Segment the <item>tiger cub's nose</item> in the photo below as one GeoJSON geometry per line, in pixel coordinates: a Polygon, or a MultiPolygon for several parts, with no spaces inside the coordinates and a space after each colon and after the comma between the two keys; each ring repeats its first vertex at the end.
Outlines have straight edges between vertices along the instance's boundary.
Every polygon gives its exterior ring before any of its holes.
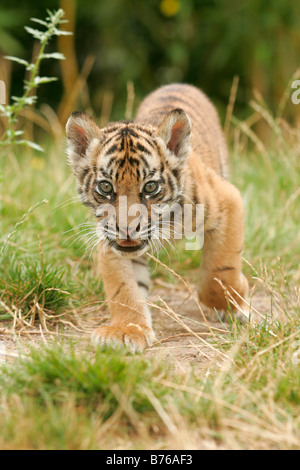
{"type": "Polygon", "coordinates": [[[128,227],[127,230],[127,238],[132,239],[137,239],[139,237],[139,233],[141,229],[141,227],[140,222],[137,226],[133,227],[128,227]]]}

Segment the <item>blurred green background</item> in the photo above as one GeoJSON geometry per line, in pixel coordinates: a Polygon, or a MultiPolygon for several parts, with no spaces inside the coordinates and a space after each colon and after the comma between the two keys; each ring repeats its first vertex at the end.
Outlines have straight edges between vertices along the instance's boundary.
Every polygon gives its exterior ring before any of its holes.
{"type": "MultiPolygon", "coordinates": [[[[2,56],[8,54],[31,60],[33,53],[32,37],[25,32],[24,25],[30,25],[30,17],[44,18],[48,9],[63,8],[70,22],[64,29],[74,30],[74,38],[64,37],[57,44],[51,43],[49,50],[58,50],[64,53],[68,59],[62,63],[48,61],[42,65],[48,70],[40,74],[59,76],[60,80],[39,89],[39,103],[47,103],[56,113],[62,125],[68,113],[75,109],[84,109],[93,113],[98,117],[114,119],[124,118],[129,82],[129,93],[134,85],[134,108],[144,96],[158,86],[172,82],[185,82],[194,84],[204,90],[217,106],[223,120],[234,76],[240,77],[234,112],[243,119],[249,111],[248,104],[253,95],[253,90],[257,89],[272,110],[276,110],[284,91],[299,65],[300,49],[300,2],[283,0],[146,0],[38,0],[0,0],[0,78],[6,81],[10,94],[18,95],[22,93],[24,70],[21,65],[8,63],[2,56]]],[[[299,111],[292,105],[287,111],[291,120],[299,111]]]]}

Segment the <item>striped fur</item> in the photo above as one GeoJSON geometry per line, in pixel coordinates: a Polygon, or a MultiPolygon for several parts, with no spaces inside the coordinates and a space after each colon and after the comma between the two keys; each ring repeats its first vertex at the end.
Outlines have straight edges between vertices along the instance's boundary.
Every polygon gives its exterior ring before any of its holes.
{"type": "Polygon", "coordinates": [[[199,276],[199,298],[208,307],[226,310],[229,304],[234,311],[236,304],[244,308],[243,298],[247,292],[247,282],[241,272],[241,261],[243,241],[243,208],[239,192],[228,180],[229,171],[227,150],[216,111],[206,96],[199,90],[189,85],[174,84],[160,88],[145,98],[140,107],[135,121],[129,122],[123,121],[112,123],[102,129],[98,128],[92,119],[84,113],[74,113],[67,122],[68,158],[76,177],[79,192],[82,202],[91,208],[97,218],[99,227],[99,264],[111,313],[111,325],[98,328],[93,336],[95,341],[103,346],[124,344],[134,351],[141,351],[154,340],[149,309],[145,302],[149,286],[149,279],[145,254],[152,242],[151,237],[150,213],[153,204],[164,203],[181,206],[186,202],[205,205],[204,221],[205,239],[199,276]],[[131,228],[137,216],[130,214],[129,208],[135,204],[144,204],[145,211],[138,220],[138,229],[131,228]],[[116,213],[109,219],[112,223],[102,224],[107,204],[112,204],[116,213]],[[157,188],[153,193],[146,193],[146,186],[149,182],[157,188]],[[128,225],[123,227],[121,221],[123,213],[127,214],[128,225]],[[122,206],[125,195],[127,203],[122,206]],[[141,234],[147,234],[146,240],[141,234]]]}
{"type": "Polygon", "coordinates": [[[192,123],[191,144],[193,149],[207,166],[211,168],[224,178],[228,179],[229,175],[228,154],[223,134],[220,127],[218,117],[215,108],[205,95],[198,89],[190,85],[178,84],[173,84],[161,88],[155,91],[145,98],[138,111],[136,121],[150,124],[155,126],[157,123],[162,121],[165,115],[175,108],[181,108],[189,117],[192,123]]]}

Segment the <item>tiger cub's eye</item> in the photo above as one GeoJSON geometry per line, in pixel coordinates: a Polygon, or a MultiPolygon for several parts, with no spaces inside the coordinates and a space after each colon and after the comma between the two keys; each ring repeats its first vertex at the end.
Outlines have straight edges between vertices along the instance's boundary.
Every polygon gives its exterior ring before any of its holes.
{"type": "Polygon", "coordinates": [[[159,185],[158,182],[153,181],[149,181],[149,182],[145,184],[144,188],[144,192],[147,194],[151,194],[155,193],[158,189],[159,185]]]}
{"type": "Polygon", "coordinates": [[[98,186],[97,187],[97,191],[100,193],[107,195],[111,194],[113,192],[113,188],[112,184],[108,181],[104,181],[106,180],[99,182],[98,186]]]}

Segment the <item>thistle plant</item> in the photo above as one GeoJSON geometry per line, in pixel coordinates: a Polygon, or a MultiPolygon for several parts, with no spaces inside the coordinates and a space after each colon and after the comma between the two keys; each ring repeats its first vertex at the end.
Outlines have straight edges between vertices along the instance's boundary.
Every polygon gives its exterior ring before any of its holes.
{"type": "Polygon", "coordinates": [[[31,27],[25,26],[25,30],[35,39],[39,41],[40,45],[39,52],[35,60],[31,63],[23,59],[11,56],[6,56],[6,59],[22,64],[29,75],[29,80],[24,79],[24,91],[21,97],[11,96],[12,103],[7,105],[0,105],[0,115],[6,117],[8,121],[7,127],[0,141],[0,146],[15,145],[24,145],[39,151],[43,151],[42,147],[35,143],[23,138],[24,131],[17,128],[20,115],[25,108],[36,103],[37,99],[36,91],[40,85],[48,83],[58,79],[55,77],[39,76],[39,72],[41,63],[44,59],[52,59],[61,60],[65,59],[64,55],[58,52],[46,53],[45,51],[46,47],[53,36],[69,35],[73,33],[59,29],[59,25],[68,22],[63,19],[64,11],[61,9],[53,12],[47,10],[48,15],[45,20],[35,18],[31,18],[31,21],[42,26],[45,30],[36,29],[31,27]]]}

